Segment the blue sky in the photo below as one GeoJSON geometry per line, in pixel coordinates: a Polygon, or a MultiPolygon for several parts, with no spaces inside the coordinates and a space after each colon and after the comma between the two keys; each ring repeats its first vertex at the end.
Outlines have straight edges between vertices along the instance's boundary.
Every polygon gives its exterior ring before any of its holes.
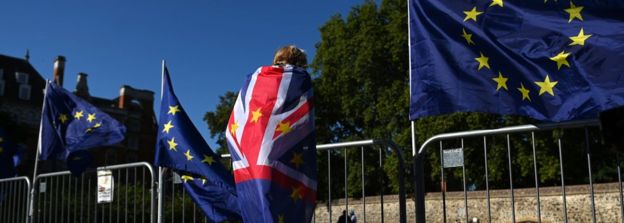
{"type": "Polygon", "coordinates": [[[364,0],[335,0],[297,1],[275,0],[250,1],[206,0],[165,1],[159,0],[145,1],[141,0],[123,1],[114,0],[98,1],[69,0],[65,1],[7,1],[2,3],[0,18],[0,54],[18,57],[24,57],[26,49],[30,49],[31,63],[46,78],[52,78],[53,60],[58,55],[64,55],[67,59],[64,88],[74,90],[78,71],[89,74],[88,81],[91,95],[107,98],[118,97],[120,86],[126,84],[141,89],[154,90],[156,102],[155,110],[158,114],[160,89],[161,59],[167,61],[176,93],[192,120],[212,147],[216,144],[210,139],[207,125],[202,120],[204,113],[215,108],[218,102],[218,96],[227,91],[238,91],[245,76],[259,66],[269,64],[276,49],[287,44],[295,44],[306,50],[311,62],[315,52],[314,46],[320,39],[319,29],[332,15],[341,14],[344,18],[353,6],[361,4],[364,0]]]}

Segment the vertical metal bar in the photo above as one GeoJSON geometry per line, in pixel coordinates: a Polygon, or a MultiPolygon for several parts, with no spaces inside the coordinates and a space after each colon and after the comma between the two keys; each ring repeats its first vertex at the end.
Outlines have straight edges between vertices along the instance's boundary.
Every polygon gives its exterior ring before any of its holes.
{"type": "Polygon", "coordinates": [[[55,191],[55,204],[54,211],[55,209],[54,218],[54,222],[57,222],[58,212],[58,202],[59,198],[58,187],[59,182],[58,178],[61,178],[59,177],[54,177],[55,181],[54,188],[56,188],[55,191]]]}
{"type": "Polygon", "coordinates": [[[129,168],[125,168],[125,186],[124,184],[125,190],[124,212],[124,222],[127,223],[128,221],[128,195],[129,183],[128,185],[129,168]]]}
{"type": "Polygon", "coordinates": [[[361,183],[362,190],[363,208],[362,212],[363,222],[366,222],[366,203],[365,184],[365,166],[364,151],[364,147],[361,147],[361,165],[362,177],[361,175],[362,181],[362,185],[361,183]]]}
{"type": "MultiPolygon", "coordinates": [[[[74,199],[74,209],[72,213],[73,214],[72,217],[73,222],[77,222],[77,218],[79,213],[78,211],[79,207],[77,206],[81,206],[81,203],[76,204],[77,201],[83,197],[79,197],[74,199]]],[[[78,179],[75,179],[74,182],[74,195],[77,196],[78,196],[78,179]]],[[[81,176],[80,178],[82,179],[83,177],[81,176]]]]}
{"type": "Polygon", "coordinates": [[[487,206],[488,218],[488,222],[492,223],[491,222],[492,220],[491,213],[491,203],[490,198],[489,181],[488,164],[487,141],[487,137],[485,136],[483,136],[484,153],[485,175],[486,194],[487,202],[486,200],[487,206]]]}
{"type": "Polygon", "coordinates": [[[21,219],[23,215],[21,212],[22,210],[21,205],[22,207],[22,201],[21,196],[22,188],[20,184],[20,181],[16,181],[16,191],[15,195],[17,199],[16,206],[17,211],[16,214],[16,222],[22,222],[21,219]]]}
{"type": "Polygon", "coordinates": [[[596,214],[595,205],[594,190],[593,183],[591,159],[591,149],[589,139],[589,132],[588,127],[584,127],[585,133],[585,141],[587,160],[588,171],[590,190],[591,202],[592,222],[596,223],[596,214]]]}
{"type": "MultiPolygon", "coordinates": [[[[116,201],[117,207],[115,213],[116,216],[115,217],[116,221],[114,222],[119,223],[120,221],[120,210],[121,210],[120,206],[121,194],[119,190],[117,191],[119,192],[115,193],[114,197],[116,197],[116,201]]],[[[113,175],[116,176],[117,180],[113,181],[118,185],[121,185],[121,170],[112,170],[117,174],[113,175]]],[[[112,204],[111,206],[111,211],[112,209],[112,204]]],[[[115,178],[114,176],[113,178],[115,178]]]]}
{"type": "Polygon", "coordinates": [[[620,212],[621,222],[624,223],[624,199],[622,183],[621,172],[621,164],[620,157],[619,153],[616,153],[617,170],[618,178],[619,195],[620,201],[620,212]]]}
{"type": "Polygon", "coordinates": [[[465,214],[466,222],[469,222],[468,203],[467,197],[466,182],[466,174],[465,165],[464,158],[465,160],[464,149],[464,140],[465,139],[461,138],[462,160],[462,168],[463,184],[464,198],[464,202],[465,214]]]}
{"type": "MultiPolygon", "coordinates": [[[[343,150],[344,154],[344,181],[345,203],[345,210],[347,211],[349,210],[348,197],[348,180],[347,182],[348,175],[347,158],[348,160],[347,150],[346,146],[343,150]]],[[[345,215],[345,218],[347,218],[347,215],[345,215]]],[[[347,219],[345,219],[345,222],[347,222],[347,219]]]]}
{"type": "Polygon", "coordinates": [[[537,207],[538,222],[540,223],[542,222],[541,217],[541,205],[540,201],[539,180],[539,173],[537,163],[536,147],[535,140],[535,134],[532,130],[531,134],[532,150],[534,169],[534,175],[536,195],[537,207]]]}
{"type": "MultiPolygon", "coordinates": [[[[10,195],[13,195],[14,193],[13,189],[14,187],[14,182],[12,181],[8,181],[10,182],[6,182],[10,185],[9,186],[7,197],[7,207],[11,209],[13,209],[15,205],[14,202],[14,197],[10,195]]],[[[8,219],[12,222],[14,222],[14,215],[13,211],[9,210],[9,215],[8,219]]]]}
{"type": "Polygon", "coordinates": [[[563,206],[564,206],[563,210],[564,218],[564,222],[568,223],[567,210],[566,193],[564,176],[563,165],[562,147],[561,142],[561,138],[558,138],[558,149],[559,153],[560,169],[561,183],[561,187],[563,199],[563,206]]]}
{"type": "MultiPolygon", "coordinates": [[[[381,185],[380,198],[381,206],[380,204],[381,212],[381,222],[384,223],[385,218],[384,217],[384,189],[385,185],[384,181],[384,177],[382,177],[381,180],[381,185]]],[[[382,151],[383,148],[381,146],[379,149],[379,166],[380,170],[383,170],[383,166],[382,151]]]]}
{"type": "MultiPolygon", "coordinates": [[[[8,221],[5,218],[5,210],[9,208],[7,208],[6,209],[5,204],[4,202],[0,202],[0,221],[3,222],[8,221]]],[[[4,187],[7,182],[0,182],[0,191],[5,191],[4,187]]],[[[2,195],[4,194],[0,194],[1,197],[0,198],[6,198],[2,195]]]]}
{"type": "MultiPolygon", "coordinates": [[[[165,197],[161,195],[165,192],[162,191],[162,184],[164,183],[162,180],[162,174],[161,167],[159,167],[158,170],[158,179],[159,177],[158,186],[159,186],[158,193],[159,194],[158,199],[159,206],[158,210],[158,214],[159,216],[157,220],[157,223],[161,223],[162,221],[162,216],[161,216],[164,211],[162,208],[162,199],[165,197]]],[[[144,210],[145,210],[145,168],[142,168],[142,187],[143,187],[141,191],[141,210],[144,210]]],[[[145,215],[144,211],[142,211],[141,214],[141,222],[144,223],[145,221],[145,215]]]]}
{"type": "Polygon", "coordinates": [[[331,193],[331,159],[330,150],[327,150],[328,177],[328,204],[329,218],[329,222],[332,222],[332,216],[331,193]]]}
{"type": "MultiPolygon", "coordinates": [[[[136,199],[133,199],[133,212],[132,222],[137,222],[136,213],[137,213],[136,204],[137,203],[136,199]]],[[[138,180],[137,175],[138,167],[134,167],[136,168],[133,168],[134,172],[134,176],[133,181],[134,179],[134,183],[133,185],[137,188],[139,188],[138,180]]],[[[133,194],[132,197],[135,198],[136,198],[136,194],[133,194]]],[[[143,186],[142,184],[141,186],[143,186]]],[[[143,191],[142,189],[141,191],[143,191]]]]}
{"type": "MultiPolygon", "coordinates": [[[[90,223],[91,221],[91,211],[92,213],[91,206],[91,185],[91,179],[87,180],[87,206],[86,211],[87,209],[87,214],[86,218],[90,223]]],[[[94,219],[97,219],[97,207],[94,207],[93,211],[94,217],[94,219]]],[[[97,173],[96,174],[97,176],[97,173]]]]}
{"type": "Polygon", "coordinates": [[[441,175],[441,184],[440,182],[442,199],[443,219],[443,222],[445,223],[447,222],[446,211],[446,201],[445,197],[446,189],[446,184],[444,172],[444,162],[443,147],[443,143],[441,140],[439,143],[440,157],[440,161],[441,169],[440,167],[441,175]]]}
{"type": "Polygon", "coordinates": [[[510,135],[508,134],[506,135],[507,143],[508,156],[509,180],[510,184],[511,196],[512,202],[511,200],[512,212],[512,219],[514,223],[516,222],[515,215],[515,201],[514,192],[513,181],[512,168],[512,164],[510,140],[510,135]]]}
{"type": "Polygon", "coordinates": [[[182,187],[182,215],[182,221],[180,222],[185,222],[185,211],[186,213],[185,209],[186,205],[185,200],[186,196],[185,189],[186,188],[182,187]]]}
{"type": "Polygon", "coordinates": [[[60,220],[63,221],[65,212],[64,214],[65,206],[64,204],[65,200],[65,178],[67,177],[63,176],[59,176],[61,185],[61,193],[59,194],[60,202],[60,207],[59,205],[60,211],[60,220]]]}
{"type": "MultiPolygon", "coordinates": [[[[80,205],[79,217],[77,222],[83,222],[83,217],[84,211],[83,213],[84,201],[84,176],[81,177],[80,190],[80,200],[79,207],[80,205]]],[[[87,211],[90,211],[88,208],[87,211]]]]}
{"type": "Polygon", "coordinates": [[[175,195],[175,177],[176,173],[172,171],[171,171],[173,175],[174,179],[172,179],[171,195],[171,210],[172,208],[171,215],[171,222],[173,223],[175,218],[175,205],[174,201],[175,195]]]}

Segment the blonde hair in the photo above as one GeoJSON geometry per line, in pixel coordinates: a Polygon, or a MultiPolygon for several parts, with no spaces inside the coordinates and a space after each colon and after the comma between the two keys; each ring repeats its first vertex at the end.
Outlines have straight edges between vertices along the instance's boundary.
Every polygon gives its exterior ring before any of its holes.
{"type": "Polygon", "coordinates": [[[307,66],[307,57],[305,53],[302,49],[298,48],[294,45],[289,45],[281,48],[276,52],[273,60],[273,64],[281,66],[288,64],[294,65],[294,66],[306,68],[307,66]]]}

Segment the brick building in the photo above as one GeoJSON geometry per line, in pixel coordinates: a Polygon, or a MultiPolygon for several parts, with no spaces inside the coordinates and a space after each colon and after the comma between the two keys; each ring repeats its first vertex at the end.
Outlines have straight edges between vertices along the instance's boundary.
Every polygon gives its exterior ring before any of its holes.
{"type": "MultiPolygon", "coordinates": [[[[126,85],[121,87],[119,96],[112,99],[102,98],[90,95],[87,79],[87,74],[79,73],[74,93],[83,98],[126,125],[127,129],[125,140],[115,145],[91,149],[95,159],[95,166],[111,165],[115,164],[142,161],[153,162],[157,125],[153,109],[154,101],[154,91],[136,89],[126,85]]],[[[28,62],[28,56],[24,59],[0,55],[0,114],[8,120],[0,121],[0,127],[6,128],[7,125],[19,126],[19,134],[14,134],[12,141],[19,145],[19,149],[22,154],[22,164],[17,168],[20,175],[30,175],[32,172],[37,144],[45,80],[41,74],[28,62]]],[[[56,83],[63,87],[65,58],[59,55],[54,62],[53,78],[56,83]]],[[[40,163],[39,173],[44,172],[56,171],[64,169],[64,162],[50,161],[40,163]]]]}

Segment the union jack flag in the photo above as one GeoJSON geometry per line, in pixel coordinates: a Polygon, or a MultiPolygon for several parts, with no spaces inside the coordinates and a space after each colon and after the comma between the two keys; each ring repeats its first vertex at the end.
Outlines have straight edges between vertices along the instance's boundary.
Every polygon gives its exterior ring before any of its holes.
{"type": "Polygon", "coordinates": [[[240,92],[229,120],[226,135],[230,150],[243,222],[310,222],[313,214],[316,198],[316,155],[314,121],[312,98],[313,94],[310,76],[303,68],[288,65],[284,66],[262,66],[249,76],[240,92]]]}

